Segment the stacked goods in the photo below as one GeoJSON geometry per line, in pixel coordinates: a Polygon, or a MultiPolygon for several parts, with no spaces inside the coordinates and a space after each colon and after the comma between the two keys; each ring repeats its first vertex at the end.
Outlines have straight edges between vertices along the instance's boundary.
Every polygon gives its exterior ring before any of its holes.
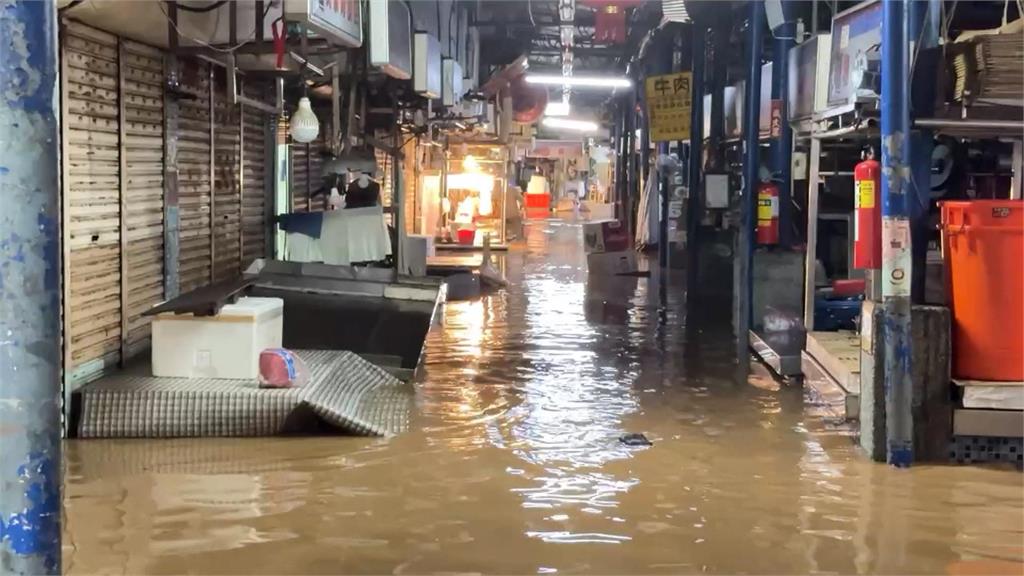
{"type": "Polygon", "coordinates": [[[588,261],[588,269],[591,274],[603,274],[608,275],[633,273],[637,271],[636,253],[631,249],[628,231],[616,219],[598,222],[589,222],[583,225],[584,237],[584,246],[588,261]]]}
{"type": "Polygon", "coordinates": [[[1020,106],[1020,96],[1024,91],[1024,68],[1020,65],[1024,58],[1024,27],[1019,19],[1000,29],[964,33],[950,48],[948,65],[953,79],[953,99],[971,104],[978,103],[1020,106]]]}

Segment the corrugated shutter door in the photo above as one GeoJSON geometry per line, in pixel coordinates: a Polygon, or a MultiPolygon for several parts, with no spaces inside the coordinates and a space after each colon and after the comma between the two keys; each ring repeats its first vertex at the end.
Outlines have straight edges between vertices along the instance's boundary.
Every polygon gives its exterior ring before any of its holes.
{"type": "Polygon", "coordinates": [[[180,231],[179,276],[180,292],[184,293],[208,284],[211,278],[210,207],[210,167],[209,64],[186,60],[181,67],[181,87],[196,98],[180,99],[179,135],[178,144],[180,231]]]}
{"type": "Polygon", "coordinates": [[[214,208],[213,212],[214,256],[215,263],[214,282],[232,279],[240,274],[241,248],[241,191],[239,179],[241,166],[240,143],[240,111],[238,106],[229,104],[225,99],[226,90],[222,78],[218,78],[215,88],[214,108],[215,112],[215,157],[214,208]]]}
{"type": "Polygon", "coordinates": [[[128,327],[126,342],[129,356],[148,347],[150,335],[150,318],[141,316],[143,312],[163,299],[163,108],[164,98],[162,53],[156,49],[130,41],[123,41],[121,50],[125,75],[123,88],[125,121],[126,195],[125,207],[127,238],[126,244],[128,327]]]}
{"type": "MultiPolygon", "coordinates": [[[[393,166],[392,157],[385,151],[379,149],[375,149],[375,157],[378,167],[378,171],[377,176],[380,187],[381,201],[383,207],[387,208],[393,206],[393,166]]],[[[388,213],[385,217],[387,223],[393,225],[394,219],[393,213],[388,213]]]]}
{"type": "Polygon", "coordinates": [[[65,319],[66,371],[72,375],[87,363],[99,361],[99,367],[119,360],[121,343],[120,208],[117,38],[113,36],[75,23],[67,23],[63,40],[63,91],[66,97],[65,135],[64,152],[66,156],[63,213],[65,268],[65,319]]]}
{"type": "MultiPolygon", "coordinates": [[[[254,259],[262,257],[266,254],[267,207],[266,202],[268,196],[267,183],[267,172],[271,159],[267,145],[267,128],[272,119],[269,115],[250,106],[242,106],[243,133],[242,220],[242,267],[244,271],[254,259]]],[[[248,97],[264,101],[267,91],[259,87],[251,87],[246,84],[244,91],[248,97]]]]}
{"type": "Polygon", "coordinates": [[[291,156],[291,169],[290,174],[291,178],[289,189],[292,199],[292,212],[306,212],[310,210],[308,180],[309,166],[307,162],[308,153],[310,145],[292,142],[288,145],[291,156]]]}
{"type": "Polygon", "coordinates": [[[309,204],[309,211],[314,212],[324,211],[326,203],[326,197],[322,195],[316,195],[322,185],[322,168],[323,160],[322,151],[324,147],[325,137],[323,128],[321,130],[319,136],[310,146],[308,150],[309,159],[308,188],[310,197],[309,204]]]}

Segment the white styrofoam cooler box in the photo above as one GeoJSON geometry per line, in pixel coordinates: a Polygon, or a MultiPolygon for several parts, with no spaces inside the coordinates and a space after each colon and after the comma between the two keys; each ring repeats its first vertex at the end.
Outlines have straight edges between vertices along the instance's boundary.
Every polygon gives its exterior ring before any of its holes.
{"type": "Polygon", "coordinates": [[[244,379],[249,380],[258,378],[258,360],[260,352],[268,348],[282,347],[283,319],[283,300],[279,298],[242,297],[236,303],[223,306],[219,314],[211,316],[166,313],[157,315],[152,324],[152,371],[154,376],[165,377],[244,379]]]}

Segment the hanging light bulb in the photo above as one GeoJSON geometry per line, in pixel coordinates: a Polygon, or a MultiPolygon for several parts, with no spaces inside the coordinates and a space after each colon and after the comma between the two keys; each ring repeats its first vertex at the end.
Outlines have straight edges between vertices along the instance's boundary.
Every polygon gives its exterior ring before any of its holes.
{"type": "Polygon", "coordinates": [[[295,142],[302,143],[306,143],[314,141],[317,137],[319,133],[319,121],[312,109],[310,101],[308,97],[304,96],[300,98],[297,109],[290,119],[289,130],[292,138],[295,142]]]}

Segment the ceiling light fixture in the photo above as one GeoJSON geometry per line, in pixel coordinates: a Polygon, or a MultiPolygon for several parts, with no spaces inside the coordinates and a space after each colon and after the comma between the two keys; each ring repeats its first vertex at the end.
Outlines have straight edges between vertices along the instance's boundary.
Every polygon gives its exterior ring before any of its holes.
{"type": "Polygon", "coordinates": [[[296,111],[291,116],[289,127],[289,133],[294,141],[300,143],[308,143],[314,141],[317,137],[319,133],[319,121],[312,109],[310,101],[308,97],[304,96],[300,98],[296,111]]]}
{"type": "Polygon", "coordinates": [[[526,83],[536,84],[581,87],[604,88],[624,88],[632,86],[631,80],[624,77],[592,77],[578,76],[544,75],[530,74],[525,77],[526,83]]]}
{"type": "Polygon", "coordinates": [[[557,118],[547,117],[542,120],[542,125],[546,127],[584,132],[596,132],[599,128],[598,124],[592,121],[576,120],[564,118],[557,118]]]}

